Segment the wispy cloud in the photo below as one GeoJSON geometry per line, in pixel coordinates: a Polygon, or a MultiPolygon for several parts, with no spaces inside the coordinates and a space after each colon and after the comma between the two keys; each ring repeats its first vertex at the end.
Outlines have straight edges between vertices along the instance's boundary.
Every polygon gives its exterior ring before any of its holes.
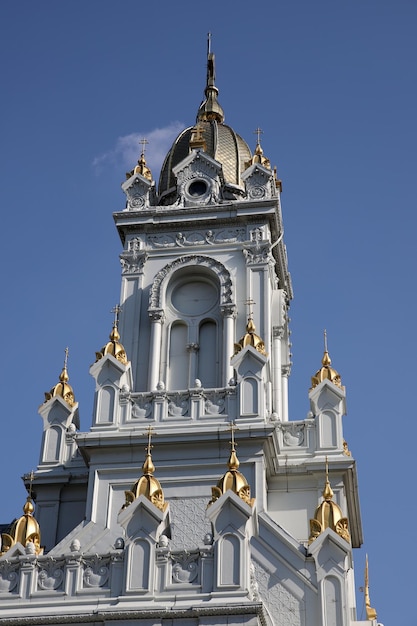
{"type": "Polygon", "coordinates": [[[157,178],[164,159],[173,141],[178,134],[185,126],[183,123],[176,121],[165,127],[146,131],[140,131],[119,137],[116,141],[115,146],[104,153],[94,158],[92,166],[98,174],[115,165],[119,168],[128,170],[133,169],[140,155],[141,147],[140,140],[145,137],[149,143],[146,146],[146,161],[148,166],[152,171],[154,177],[157,178]]]}

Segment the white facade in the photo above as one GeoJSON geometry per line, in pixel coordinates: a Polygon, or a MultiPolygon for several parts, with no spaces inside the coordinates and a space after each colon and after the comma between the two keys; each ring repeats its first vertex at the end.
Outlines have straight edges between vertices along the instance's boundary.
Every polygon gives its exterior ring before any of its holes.
{"type": "Polygon", "coordinates": [[[169,619],[172,626],[228,624],[284,626],[349,626],[374,623],[356,621],[352,548],[361,546],[362,536],[355,461],[344,448],[342,418],[345,412],[345,390],[326,378],[310,391],[311,417],[302,421],[291,421],[288,406],[287,385],[290,368],[288,309],[292,294],[282,227],[279,181],[261,152],[245,162],[246,143],[223,124],[210,57],[205,106],[200,107],[197,126],[182,132],[166,159],[158,192],[145,168],[136,168],[123,186],[127,199],[126,208],[113,216],[123,244],[119,332],[128,362],[105,352],[90,369],[96,383],[93,421],[89,432],[78,431],[77,407],[56,394],[40,408],[45,428],[36,478],[36,518],[39,522],[44,555],[35,555],[31,544],[16,543],[0,557],[0,624],[136,624],[152,626],[169,619]],[[327,456],[333,499],[349,522],[350,542],[328,527],[309,544],[310,521],[322,499],[327,456]],[[162,510],[142,494],[124,508],[125,494],[140,477],[149,425],[156,434],[152,456],[167,508],[162,510]],[[235,422],[240,470],[250,487],[253,506],[232,490],[226,491],[207,508],[214,487],[227,470],[231,422],[235,422]],[[236,352],[235,345],[245,334],[249,315],[256,326],[256,337],[264,341],[264,352],[249,343],[236,352]],[[227,154],[231,136],[237,149],[227,154]]]}

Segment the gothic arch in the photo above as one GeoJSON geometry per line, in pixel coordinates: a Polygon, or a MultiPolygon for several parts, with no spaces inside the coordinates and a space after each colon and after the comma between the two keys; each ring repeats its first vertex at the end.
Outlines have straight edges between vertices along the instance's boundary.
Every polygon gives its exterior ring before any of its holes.
{"type": "Polygon", "coordinates": [[[172,275],[177,269],[195,266],[202,268],[206,268],[215,274],[219,282],[220,288],[220,306],[230,305],[233,304],[232,293],[232,281],[229,272],[223,264],[213,258],[200,255],[187,255],[179,258],[168,264],[157,273],[153,282],[150,292],[149,307],[149,311],[160,310],[164,308],[166,287],[172,275]]]}

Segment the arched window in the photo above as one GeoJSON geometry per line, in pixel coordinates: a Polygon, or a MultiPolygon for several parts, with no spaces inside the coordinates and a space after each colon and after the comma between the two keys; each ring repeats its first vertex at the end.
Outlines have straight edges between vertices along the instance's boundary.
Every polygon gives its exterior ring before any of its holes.
{"type": "Polygon", "coordinates": [[[165,310],[167,331],[163,348],[166,354],[165,362],[167,366],[165,379],[169,390],[186,389],[195,385],[195,380],[199,379],[203,387],[208,388],[219,386],[220,377],[219,364],[220,336],[219,329],[222,325],[219,304],[219,286],[217,277],[207,269],[193,266],[177,270],[169,281],[166,292],[166,306],[165,310]]]}
{"type": "Polygon", "coordinates": [[[233,354],[235,305],[233,296],[232,279],[227,268],[215,259],[201,255],[187,255],[176,259],[162,268],[156,275],[150,290],[148,311],[151,321],[149,373],[148,382],[150,390],[156,389],[159,381],[164,382],[167,390],[180,390],[194,387],[198,378],[204,388],[225,387],[233,374],[229,356],[233,354]]]}

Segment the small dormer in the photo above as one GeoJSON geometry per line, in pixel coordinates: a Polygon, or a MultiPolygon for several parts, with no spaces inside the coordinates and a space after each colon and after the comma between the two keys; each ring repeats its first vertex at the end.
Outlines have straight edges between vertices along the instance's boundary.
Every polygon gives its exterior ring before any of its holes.
{"type": "Polygon", "coordinates": [[[214,202],[218,202],[220,195],[220,191],[223,180],[222,168],[221,164],[200,149],[193,149],[189,155],[173,168],[173,172],[177,180],[177,186],[178,204],[182,206],[205,205],[214,202]]]}
{"type": "Polygon", "coordinates": [[[126,181],[122,184],[122,188],[127,197],[126,210],[131,211],[136,211],[147,208],[155,203],[155,184],[152,178],[152,173],[146,163],[144,149],[137,164],[133,170],[126,173],[126,181]]]}
{"type": "Polygon", "coordinates": [[[244,181],[246,193],[249,200],[264,200],[276,196],[276,179],[275,172],[272,171],[269,159],[265,157],[260,142],[259,134],[262,132],[261,129],[257,129],[258,137],[258,141],[253,155],[251,159],[244,164],[246,168],[242,175],[242,180],[244,181]]]}
{"type": "Polygon", "coordinates": [[[39,408],[39,413],[43,420],[43,437],[39,462],[41,466],[64,465],[71,457],[74,452],[73,441],[65,437],[66,432],[74,432],[79,426],[78,404],[75,400],[73,389],[69,383],[69,379],[67,367],[68,353],[68,348],[66,348],[64,366],[59,377],[59,381],[50,391],[45,393],[45,401],[39,408]]]}

